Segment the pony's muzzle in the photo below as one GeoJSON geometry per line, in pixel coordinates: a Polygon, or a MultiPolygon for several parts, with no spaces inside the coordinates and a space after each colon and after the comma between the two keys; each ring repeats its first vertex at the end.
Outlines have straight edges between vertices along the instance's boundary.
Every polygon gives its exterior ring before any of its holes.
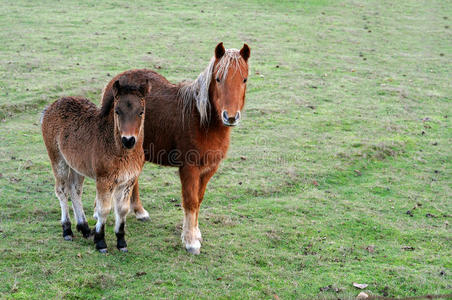
{"type": "Polygon", "coordinates": [[[229,116],[226,110],[223,110],[222,115],[222,120],[224,125],[227,126],[235,126],[239,123],[241,118],[241,114],[240,111],[237,111],[236,115],[233,117],[229,117],[229,116]]]}
{"type": "Polygon", "coordinates": [[[121,141],[125,148],[129,149],[133,148],[136,142],[136,140],[134,136],[122,136],[121,141]]]}

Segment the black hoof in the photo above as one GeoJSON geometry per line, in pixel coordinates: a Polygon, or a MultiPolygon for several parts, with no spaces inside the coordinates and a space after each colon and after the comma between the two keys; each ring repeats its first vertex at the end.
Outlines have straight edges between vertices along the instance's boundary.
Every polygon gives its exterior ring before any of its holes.
{"type": "Polygon", "coordinates": [[[125,252],[127,252],[127,244],[125,240],[125,233],[124,229],[125,227],[125,223],[122,223],[119,228],[118,232],[116,233],[117,241],[117,247],[120,251],[125,252]]]}
{"type": "Polygon", "coordinates": [[[71,229],[71,223],[69,222],[65,222],[67,223],[62,224],[63,232],[63,238],[67,241],[72,241],[73,235],[73,233],[71,229]]]}
{"type": "Polygon", "coordinates": [[[107,248],[101,248],[103,249],[98,249],[99,253],[105,254],[109,252],[108,251],[107,248]]]}
{"type": "Polygon", "coordinates": [[[81,232],[84,238],[89,238],[92,233],[91,229],[89,227],[88,223],[84,222],[86,223],[79,224],[78,223],[76,227],[78,232],[81,232]]]}
{"type": "Polygon", "coordinates": [[[127,252],[127,244],[124,238],[119,238],[117,241],[117,247],[121,252],[122,250],[120,249],[126,249],[127,252]]]}
{"type": "Polygon", "coordinates": [[[137,218],[138,221],[145,222],[149,222],[150,221],[150,217],[144,217],[142,218],[137,218]]]}
{"type": "Polygon", "coordinates": [[[105,253],[108,251],[106,250],[107,246],[105,240],[105,233],[104,235],[105,229],[105,224],[102,224],[101,230],[99,232],[95,232],[94,235],[93,241],[94,241],[97,251],[98,249],[101,253],[105,253]]]}
{"type": "Polygon", "coordinates": [[[118,248],[119,251],[125,253],[129,252],[128,251],[127,247],[123,247],[125,248],[118,248]]]}
{"type": "Polygon", "coordinates": [[[97,250],[106,249],[107,247],[106,243],[104,239],[100,240],[95,241],[96,248],[97,250]]]}

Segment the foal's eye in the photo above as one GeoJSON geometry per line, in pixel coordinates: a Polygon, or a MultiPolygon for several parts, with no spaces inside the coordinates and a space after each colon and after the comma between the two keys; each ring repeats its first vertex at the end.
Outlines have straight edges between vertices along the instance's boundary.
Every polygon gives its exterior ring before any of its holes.
{"type": "Polygon", "coordinates": [[[120,113],[120,111],[119,110],[115,110],[115,112],[118,116],[120,113]]]}
{"type": "Polygon", "coordinates": [[[243,81],[243,83],[246,83],[247,82],[247,78],[246,77],[243,81]]]}
{"type": "Polygon", "coordinates": [[[220,82],[220,78],[218,76],[216,79],[217,82],[220,82]]]}
{"type": "Polygon", "coordinates": [[[139,116],[142,116],[144,112],[143,111],[139,113],[139,116]]]}

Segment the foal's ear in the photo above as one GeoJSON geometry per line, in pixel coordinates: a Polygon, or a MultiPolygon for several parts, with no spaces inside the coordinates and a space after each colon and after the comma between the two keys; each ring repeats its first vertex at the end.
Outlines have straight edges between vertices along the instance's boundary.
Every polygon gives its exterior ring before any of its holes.
{"type": "Polygon", "coordinates": [[[120,85],[119,80],[116,80],[113,85],[112,87],[114,99],[115,98],[118,96],[120,88],[120,85]]]}
{"type": "Polygon", "coordinates": [[[240,51],[240,54],[245,61],[246,63],[250,56],[250,50],[249,46],[245,43],[240,51]]]}
{"type": "Polygon", "coordinates": [[[215,49],[215,56],[218,60],[219,59],[225,54],[225,49],[223,45],[223,42],[222,42],[218,44],[215,49]]]}
{"type": "Polygon", "coordinates": [[[142,96],[145,97],[149,94],[152,87],[151,83],[150,83],[149,79],[146,79],[146,83],[140,86],[139,91],[142,96]]]}

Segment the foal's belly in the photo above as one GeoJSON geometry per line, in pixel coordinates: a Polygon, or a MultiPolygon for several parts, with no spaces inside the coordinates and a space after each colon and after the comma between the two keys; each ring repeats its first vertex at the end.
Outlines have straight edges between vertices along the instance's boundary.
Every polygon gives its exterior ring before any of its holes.
{"type": "Polygon", "coordinates": [[[73,149],[69,150],[60,148],[60,152],[68,166],[79,174],[88,177],[95,179],[94,169],[92,165],[91,157],[87,155],[86,157],[81,156],[82,151],[77,151],[77,149],[73,149]]]}

